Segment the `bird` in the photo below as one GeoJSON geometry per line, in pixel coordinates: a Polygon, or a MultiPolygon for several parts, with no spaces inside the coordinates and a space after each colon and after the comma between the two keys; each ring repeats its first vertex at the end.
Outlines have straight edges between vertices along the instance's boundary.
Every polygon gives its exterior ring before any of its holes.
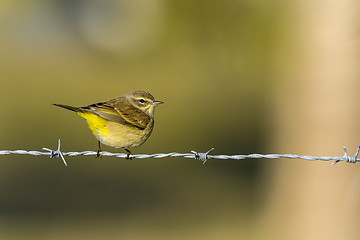
{"type": "Polygon", "coordinates": [[[106,101],[93,104],[83,107],[76,107],[60,104],[53,104],[53,105],[73,111],[86,120],[90,129],[97,139],[98,141],[98,148],[96,157],[101,157],[101,144],[102,144],[116,148],[121,148],[125,150],[127,154],[126,159],[130,159],[131,152],[130,152],[129,148],[137,147],[143,144],[150,136],[153,130],[154,124],[154,110],[156,105],[164,103],[161,101],[156,101],[155,99],[149,92],[137,90],[117,98],[106,101]]]}

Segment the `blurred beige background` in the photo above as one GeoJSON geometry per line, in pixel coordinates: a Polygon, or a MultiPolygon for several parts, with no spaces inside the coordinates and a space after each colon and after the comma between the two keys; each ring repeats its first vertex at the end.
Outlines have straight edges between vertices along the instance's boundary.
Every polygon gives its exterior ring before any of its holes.
{"type": "MultiPolygon", "coordinates": [[[[213,154],[286,153],[321,156],[343,156],[342,145],[353,155],[360,141],[358,121],[359,117],[359,7],[356,0],[335,1],[227,0],[223,1],[109,0],[44,0],[40,1],[18,0],[2,0],[0,4],[0,72],[1,82],[0,149],[39,150],[43,147],[56,148],[58,138],[62,139],[62,151],[97,150],[97,144],[85,122],[74,114],[50,105],[56,103],[81,106],[117,97],[135,90],[145,90],[166,103],[157,108],[155,128],[151,138],[142,146],[131,151],[135,154],[142,153],[206,151],[214,146],[213,154]]],[[[356,224],[359,219],[360,181],[358,166],[341,162],[334,166],[329,163],[282,159],[278,160],[209,161],[204,165],[192,159],[149,159],[128,161],[114,158],[68,157],[68,168],[60,160],[41,157],[11,155],[0,157],[0,239],[307,239],[359,239],[360,233],[356,224]]],[[[116,150],[104,147],[108,151],[116,150]]]]}

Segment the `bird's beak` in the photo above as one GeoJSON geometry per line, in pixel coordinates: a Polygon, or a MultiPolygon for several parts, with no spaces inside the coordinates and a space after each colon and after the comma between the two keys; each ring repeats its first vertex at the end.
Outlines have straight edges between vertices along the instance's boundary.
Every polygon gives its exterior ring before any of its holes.
{"type": "Polygon", "coordinates": [[[163,104],[165,102],[159,101],[154,101],[153,103],[154,105],[163,104]]]}

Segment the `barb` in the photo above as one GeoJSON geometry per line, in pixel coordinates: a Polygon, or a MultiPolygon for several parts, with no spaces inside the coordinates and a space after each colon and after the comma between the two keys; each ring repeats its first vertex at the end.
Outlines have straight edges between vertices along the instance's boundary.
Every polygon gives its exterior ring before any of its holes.
{"type": "Polygon", "coordinates": [[[202,161],[203,165],[204,164],[207,162],[208,158],[208,154],[215,149],[213,148],[212,148],[205,153],[199,153],[193,150],[190,152],[193,153],[195,155],[195,159],[198,160],[202,161]]]}
{"type": "Polygon", "coordinates": [[[67,163],[62,152],[60,150],[61,145],[61,141],[59,138],[58,143],[58,149],[54,151],[50,149],[46,148],[42,148],[43,150],[50,151],[50,158],[59,158],[59,156],[62,158],[63,162],[65,165],[66,167],[67,165],[67,163]]]}
{"type": "MultiPolygon", "coordinates": [[[[193,151],[190,153],[176,153],[178,152],[166,153],[144,154],[130,155],[134,159],[162,158],[171,157],[177,157],[190,158],[194,159],[199,160],[204,164],[210,159],[223,160],[234,160],[257,159],[277,159],[282,158],[291,159],[295,159],[327,161],[334,161],[332,164],[334,165],[340,161],[344,161],[348,163],[354,163],[359,162],[358,156],[360,152],[360,146],[359,146],[354,156],[349,156],[345,147],[343,147],[344,151],[344,156],[333,156],[335,157],[327,156],[322,157],[310,156],[306,156],[291,154],[258,154],[236,155],[209,155],[209,153],[215,149],[213,148],[204,153],[193,151]]],[[[63,152],[60,150],[61,144],[60,138],[58,141],[58,146],[57,150],[52,150],[48,148],[43,148],[46,152],[35,151],[17,150],[0,150],[0,155],[20,154],[21,155],[46,156],[50,156],[50,158],[61,158],[66,167],[67,163],[64,156],[96,156],[97,152],[93,151],[71,152],[63,152]]],[[[102,157],[103,156],[126,158],[128,154],[122,153],[101,152],[102,157]]]]}

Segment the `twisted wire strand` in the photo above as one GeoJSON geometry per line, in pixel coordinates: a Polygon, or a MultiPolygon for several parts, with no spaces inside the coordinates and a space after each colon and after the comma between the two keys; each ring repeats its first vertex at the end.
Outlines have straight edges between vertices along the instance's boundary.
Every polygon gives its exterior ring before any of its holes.
{"type": "MultiPolygon", "coordinates": [[[[315,161],[335,161],[331,164],[335,164],[340,161],[344,161],[350,163],[355,163],[360,161],[357,157],[358,157],[360,150],[360,146],[359,146],[354,156],[349,156],[345,147],[343,147],[344,152],[344,156],[311,156],[291,154],[257,154],[235,155],[209,155],[209,153],[215,149],[213,148],[208,151],[204,153],[193,151],[190,153],[179,153],[175,152],[169,153],[141,154],[131,155],[131,158],[137,159],[160,158],[174,157],[191,158],[198,160],[205,164],[207,160],[211,159],[222,160],[234,160],[257,159],[277,159],[281,158],[292,159],[299,159],[315,161]]],[[[96,156],[97,152],[93,151],[71,152],[63,152],[60,150],[61,144],[60,138],[58,141],[58,150],[52,150],[48,148],[42,148],[46,152],[37,151],[15,150],[0,150],[0,155],[6,155],[15,154],[22,155],[45,156],[50,156],[50,158],[61,158],[64,164],[67,166],[67,163],[64,156],[96,156]]],[[[103,156],[126,158],[128,154],[122,153],[114,153],[105,151],[100,153],[103,156]]]]}

